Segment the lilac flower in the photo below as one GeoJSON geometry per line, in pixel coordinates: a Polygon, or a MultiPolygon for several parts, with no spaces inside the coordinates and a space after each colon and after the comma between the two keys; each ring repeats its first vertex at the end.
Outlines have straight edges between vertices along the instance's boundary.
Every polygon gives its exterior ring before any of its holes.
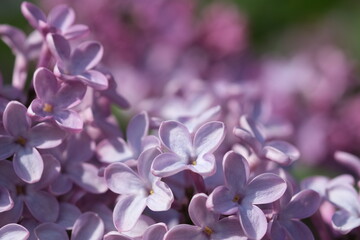
{"type": "Polygon", "coordinates": [[[249,182],[249,167],[247,162],[242,156],[230,151],[224,157],[223,165],[225,181],[225,186],[219,186],[211,193],[207,201],[206,205],[216,212],[224,214],[232,214],[237,213],[244,233],[250,238],[255,239],[260,239],[265,235],[267,228],[267,222],[264,214],[257,204],[265,204],[273,202],[280,198],[284,193],[286,189],[286,185],[285,181],[275,174],[265,173],[258,175],[249,182]]]}
{"type": "Polygon", "coordinates": [[[108,81],[105,75],[99,71],[93,69],[101,60],[103,53],[103,47],[99,43],[92,41],[84,42],[77,46],[75,50],[71,52],[70,44],[65,38],[58,34],[49,34],[47,37],[47,41],[50,50],[55,57],[56,57],[57,63],[54,68],[55,75],[61,79],[67,81],[80,81],[89,86],[98,90],[104,90],[108,88],[108,81]]]}
{"type": "Polygon", "coordinates": [[[223,141],[225,129],[223,122],[214,121],[203,124],[196,132],[193,137],[189,132],[185,125],[175,121],[164,121],[159,128],[159,135],[162,143],[169,152],[163,153],[154,159],[152,167],[152,172],[156,175],[162,177],[170,176],[187,169],[204,176],[212,175],[215,171],[215,158],[213,153],[223,141]]]}
{"type": "Polygon", "coordinates": [[[20,218],[25,204],[33,217],[40,222],[54,222],[57,220],[59,213],[59,205],[57,199],[51,194],[43,190],[60,174],[60,164],[55,158],[50,155],[45,155],[43,156],[45,163],[45,168],[41,178],[38,182],[30,185],[25,183],[17,177],[9,161],[0,161],[0,185],[8,189],[11,198],[14,203],[12,208],[10,210],[0,213],[0,226],[8,222],[17,222],[20,218]]]}
{"type": "Polygon", "coordinates": [[[19,240],[24,240],[28,239],[29,235],[29,233],[27,229],[20,225],[19,224],[11,223],[12,224],[8,224],[0,228],[0,239],[3,240],[10,240],[14,239],[19,240]]]}
{"type": "Polygon", "coordinates": [[[270,141],[266,139],[266,131],[263,126],[258,123],[252,119],[246,116],[242,116],[240,120],[240,127],[234,128],[234,134],[238,137],[251,149],[261,158],[269,159],[282,165],[288,165],[298,159],[300,155],[299,151],[292,145],[284,141],[276,140],[272,140],[270,141]]]}
{"type": "Polygon", "coordinates": [[[332,218],[332,224],[333,228],[343,234],[347,234],[352,230],[360,226],[360,201],[359,196],[353,186],[346,184],[335,184],[327,188],[327,196],[330,202],[339,208],[335,213],[332,218]]]}
{"type": "Polygon", "coordinates": [[[41,121],[48,119],[53,119],[59,126],[71,131],[77,132],[82,130],[83,124],[82,120],[78,114],[78,113],[70,109],[80,103],[86,92],[86,87],[81,83],[73,82],[60,84],[57,80],[53,73],[45,68],[38,68],[34,74],[34,86],[37,98],[33,100],[28,109],[28,114],[33,117],[35,116],[41,121]]]}
{"type": "Polygon", "coordinates": [[[72,189],[74,184],[75,184],[87,192],[95,194],[103,193],[107,191],[107,188],[104,177],[99,176],[99,168],[93,163],[89,162],[94,155],[95,144],[84,131],[73,135],[65,141],[59,147],[48,150],[46,152],[55,155],[60,161],[62,170],[62,174],[58,176],[50,186],[50,191],[55,195],[61,195],[67,193],[72,189]]]}
{"type": "Polygon", "coordinates": [[[63,35],[67,39],[71,39],[79,37],[87,33],[88,31],[88,27],[84,25],[79,24],[73,25],[75,18],[75,14],[73,10],[65,5],[60,5],[52,9],[47,18],[42,10],[33,4],[29,2],[23,2],[21,5],[21,10],[24,16],[28,21],[33,28],[36,29],[45,36],[48,33],[58,33],[63,35]]]}
{"type": "Polygon", "coordinates": [[[0,24],[0,38],[10,47],[13,52],[15,56],[15,61],[13,73],[12,84],[13,87],[18,90],[22,90],[25,86],[26,80],[28,73],[27,74],[28,61],[34,59],[38,54],[40,50],[41,46],[41,36],[36,32],[31,33],[28,37],[19,29],[8,25],[4,25],[0,24]]]}
{"type": "Polygon", "coordinates": [[[336,160],[344,165],[350,169],[352,169],[358,178],[360,178],[360,158],[352,154],[346,152],[338,151],[336,151],[334,156],[335,160],[336,160]]]}
{"type": "Polygon", "coordinates": [[[179,240],[198,239],[204,240],[209,239],[216,240],[220,239],[225,240],[236,240],[247,239],[243,234],[238,220],[233,217],[226,217],[219,220],[220,215],[213,212],[206,208],[206,202],[208,198],[205,194],[196,194],[192,199],[189,205],[189,215],[195,226],[185,224],[181,224],[174,227],[165,235],[165,240],[179,240]]]}
{"type": "Polygon", "coordinates": [[[159,145],[158,139],[154,136],[147,136],[149,129],[149,121],[148,116],[146,112],[141,112],[133,117],[129,122],[126,132],[127,144],[121,137],[105,139],[97,145],[97,152],[100,161],[107,163],[120,162],[124,162],[128,160],[134,160],[138,158],[141,152],[145,150],[159,145]]]}
{"type": "Polygon", "coordinates": [[[312,216],[318,209],[320,205],[321,199],[318,193],[312,190],[303,190],[290,198],[292,194],[291,188],[288,187],[288,191],[284,195],[279,201],[279,205],[275,204],[275,213],[272,219],[269,224],[271,239],[276,240],[285,239],[287,238],[297,240],[307,239],[309,240],[314,239],[313,235],[309,228],[299,220],[305,218],[312,216]]]}
{"type": "Polygon", "coordinates": [[[30,122],[26,115],[27,109],[20,103],[15,101],[11,101],[6,108],[3,115],[3,122],[6,132],[10,135],[0,135],[0,159],[6,159],[14,154],[13,161],[14,170],[19,177],[25,182],[32,183],[39,181],[42,173],[44,164],[41,156],[37,149],[45,149],[54,147],[60,144],[65,135],[60,129],[50,124],[43,122],[31,127],[30,122]]]}
{"type": "Polygon", "coordinates": [[[133,227],[147,205],[152,211],[164,211],[169,209],[173,200],[173,195],[169,187],[157,177],[153,175],[150,170],[153,159],[161,153],[157,148],[152,148],[141,153],[138,159],[138,173],[134,172],[133,170],[123,163],[114,163],[108,166],[105,171],[105,179],[110,190],[121,195],[114,209],[113,215],[114,225],[120,232],[129,230],[133,227]]]}

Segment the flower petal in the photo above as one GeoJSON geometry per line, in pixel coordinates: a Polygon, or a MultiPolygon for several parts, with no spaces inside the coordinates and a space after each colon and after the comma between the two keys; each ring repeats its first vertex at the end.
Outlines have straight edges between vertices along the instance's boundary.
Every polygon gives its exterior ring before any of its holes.
{"type": "Polygon", "coordinates": [[[157,177],[154,176],[151,171],[151,167],[154,159],[159,155],[161,154],[160,150],[157,148],[150,148],[141,153],[138,159],[137,169],[140,177],[145,181],[148,182],[152,183],[157,177]]]}
{"type": "Polygon", "coordinates": [[[46,23],[46,17],[42,10],[35,5],[29,2],[23,2],[21,5],[21,9],[22,13],[24,16],[28,21],[32,27],[36,29],[41,30],[39,24],[40,26],[40,22],[46,23]]]}
{"type": "Polygon", "coordinates": [[[216,188],[215,188],[211,194],[209,196],[206,203],[206,207],[213,210],[218,213],[223,213],[221,214],[229,215],[234,213],[237,212],[238,208],[238,203],[233,201],[235,195],[234,193],[229,191],[225,186],[220,186],[216,188]]]}
{"type": "Polygon", "coordinates": [[[29,235],[30,235],[28,230],[24,227],[18,224],[12,223],[10,224],[8,224],[0,228],[0,239],[3,240],[24,240],[28,239],[29,235]]]}
{"type": "Polygon", "coordinates": [[[109,138],[101,141],[97,146],[97,154],[99,158],[100,161],[105,163],[122,162],[129,160],[133,158],[133,153],[126,143],[122,138],[109,138]]]}
{"type": "Polygon", "coordinates": [[[199,128],[195,134],[194,139],[194,146],[196,153],[196,155],[200,156],[205,154],[214,152],[219,146],[223,140],[225,136],[225,127],[223,123],[218,121],[212,121],[214,122],[209,122],[203,125],[199,128]]]}
{"type": "Polygon", "coordinates": [[[97,167],[92,164],[88,163],[81,163],[79,164],[74,164],[70,165],[67,169],[67,171],[71,180],[72,180],[79,186],[85,190],[91,193],[98,194],[106,192],[108,188],[107,188],[106,184],[105,179],[98,174],[99,170],[97,167]]]}
{"type": "Polygon", "coordinates": [[[250,167],[249,169],[249,164],[245,158],[243,156],[232,151],[229,151],[231,152],[226,153],[224,157],[223,165],[225,181],[226,186],[236,192],[244,192],[249,177],[250,167]]]}
{"type": "Polygon", "coordinates": [[[76,221],[73,228],[72,235],[72,240],[101,240],[103,236],[104,232],[104,224],[100,217],[96,214],[92,212],[86,212],[81,215],[76,221]]]}
{"type": "Polygon", "coordinates": [[[287,185],[285,181],[277,175],[270,173],[265,173],[255,177],[248,185],[246,191],[246,195],[243,201],[248,201],[254,204],[265,204],[273,202],[280,198],[284,193],[286,191],[287,185]]]}
{"type": "Polygon", "coordinates": [[[6,211],[10,210],[14,205],[14,203],[12,199],[8,190],[4,187],[0,185],[0,213],[6,211]]]}
{"type": "Polygon", "coordinates": [[[347,234],[348,233],[355,228],[359,227],[360,225],[360,218],[357,216],[355,216],[348,212],[344,210],[336,211],[332,218],[332,227],[343,234],[347,234]]]}
{"type": "Polygon", "coordinates": [[[166,210],[170,209],[172,203],[174,199],[173,194],[171,190],[164,182],[160,181],[156,181],[152,186],[152,191],[153,191],[147,198],[147,206],[153,211],[166,211],[166,210]]]}
{"type": "Polygon", "coordinates": [[[56,198],[52,195],[47,192],[43,191],[28,191],[28,192],[24,199],[25,203],[32,215],[35,219],[41,222],[55,222],[58,217],[59,213],[59,204],[56,198]]]}
{"type": "Polygon", "coordinates": [[[202,229],[200,227],[184,224],[179,224],[181,225],[177,225],[169,230],[165,236],[164,240],[190,240],[188,239],[197,240],[208,240],[208,239],[207,235],[203,233],[202,229]]]}
{"type": "Polygon", "coordinates": [[[58,62],[60,59],[60,65],[64,65],[63,64],[62,62],[66,62],[70,58],[70,54],[71,50],[69,42],[61,35],[57,34],[47,34],[46,38],[49,49],[53,55],[57,58],[58,62]]]}
{"type": "Polygon", "coordinates": [[[122,163],[114,163],[110,165],[105,169],[105,177],[107,185],[111,191],[120,194],[145,194],[144,183],[140,179],[138,175],[130,168],[126,165],[122,163]]]}
{"type": "Polygon", "coordinates": [[[41,176],[43,172],[44,166],[43,160],[39,152],[34,148],[21,148],[14,156],[13,160],[13,164],[14,170],[18,177],[22,179],[24,181],[28,183],[34,183],[40,180],[41,176]]]}
{"type": "Polygon", "coordinates": [[[58,127],[55,125],[50,124],[45,122],[42,122],[32,127],[29,133],[29,145],[33,146],[40,149],[44,149],[56,147],[62,143],[62,139],[65,137],[66,133],[58,127]]]}
{"type": "Polygon", "coordinates": [[[77,38],[82,36],[88,33],[89,31],[89,30],[88,26],[81,24],[75,24],[66,29],[66,32],[63,33],[63,36],[67,39],[69,40],[77,38]]]}
{"type": "Polygon", "coordinates": [[[64,240],[69,239],[67,234],[64,228],[63,228],[57,224],[53,223],[45,223],[41,224],[34,229],[35,235],[36,236],[38,240],[45,240],[49,239],[56,240],[64,240]]]}
{"type": "Polygon", "coordinates": [[[260,239],[265,235],[267,228],[267,221],[265,216],[261,209],[256,206],[250,204],[248,205],[240,205],[239,208],[239,215],[240,223],[245,233],[249,238],[254,239],[260,239]]]}
{"type": "Polygon", "coordinates": [[[38,98],[47,103],[52,104],[54,100],[54,97],[59,88],[60,87],[56,78],[54,74],[46,68],[41,67],[36,70],[34,74],[34,78],[33,82],[36,94],[38,98]]]}
{"type": "Polygon", "coordinates": [[[192,147],[192,142],[190,134],[187,128],[182,124],[178,122],[174,121],[164,121],[166,122],[162,122],[159,128],[159,136],[163,145],[173,152],[185,159],[186,159],[191,155],[192,147]]]}
{"type": "Polygon", "coordinates": [[[7,105],[4,111],[3,116],[3,124],[6,131],[11,135],[17,137],[26,134],[30,127],[30,123],[28,119],[26,114],[27,110],[25,106],[19,102],[15,101],[10,101],[7,105]]]}
{"type": "Polygon", "coordinates": [[[191,171],[195,172],[204,177],[213,175],[216,171],[216,167],[215,156],[212,154],[206,154],[202,156],[199,156],[196,160],[196,164],[189,164],[188,167],[191,171]]]}
{"type": "Polygon", "coordinates": [[[83,128],[83,121],[79,114],[76,112],[72,110],[63,110],[58,112],[54,115],[54,119],[59,126],[70,131],[74,133],[80,132],[83,128]]]}
{"type": "Polygon", "coordinates": [[[141,153],[142,147],[142,138],[146,136],[148,134],[149,126],[149,121],[148,116],[146,112],[141,112],[133,117],[129,122],[126,133],[127,141],[129,145],[134,152],[137,156],[141,153]]]}
{"type": "Polygon", "coordinates": [[[231,217],[226,217],[221,219],[213,228],[214,232],[211,236],[211,240],[248,240],[243,231],[238,218],[234,216],[229,216],[231,217]]]}
{"type": "Polygon", "coordinates": [[[338,207],[347,211],[353,214],[359,214],[360,212],[360,203],[359,199],[358,194],[354,188],[353,186],[344,184],[342,185],[338,185],[330,186],[327,190],[327,197],[330,202],[334,204],[338,207]]]}
{"type": "Polygon", "coordinates": [[[104,90],[108,88],[108,81],[105,75],[102,73],[98,71],[94,70],[87,70],[87,71],[75,76],[76,79],[81,81],[85,84],[97,90],[104,90]]]}
{"type": "Polygon", "coordinates": [[[50,11],[50,12],[47,19],[49,24],[54,27],[58,29],[64,30],[71,26],[75,19],[75,15],[74,10],[65,5],[59,5],[55,7],[50,11]]]}
{"type": "Polygon", "coordinates": [[[293,220],[294,221],[286,221],[286,223],[282,223],[282,224],[285,228],[287,230],[288,236],[290,239],[297,240],[305,240],[303,239],[310,240],[314,240],[314,237],[312,233],[308,227],[303,223],[301,221],[297,221],[293,220]]]}
{"type": "Polygon", "coordinates": [[[78,74],[86,71],[91,69],[97,65],[100,61],[103,55],[103,49],[102,45],[97,42],[92,41],[88,41],[79,45],[74,51],[71,57],[71,72],[75,74],[78,74]]]}
{"type": "Polygon", "coordinates": [[[207,226],[211,226],[216,225],[216,224],[219,219],[220,215],[213,212],[206,207],[206,202],[208,198],[205,194],[197,194],[195,195],[194,195],[190,202],[189,207],[189,214],[192,221],[195,225],[203,228],[207,226]]]}
{"type": "Polygon", "coordinates": [[[165,235],[167,231],[167,226],[163,223],[156,223],[158,224],[154,224],[149,227],[148,228],[145,232],[143,236],[142,240],[163,240],[165,235]]]}
{"type": "Polygon", "coordinates": [[[301,219],[309,217],[315,213],[318,209],[320,205],[321,201],[320,195],[316,192],[312,190],[303,190],[292,197],[291,201],[289,203],[286,207],[282,212],[282,214],[286,215],[287,218],[292,219],[301,219]]]}
{"type": "Polygon", "coordinates": [[[65,229],[70,230],[72,229],[77,218],[78,220],[79,216],[80,218],[81,212],[79,209],[79,208],[72,204],[63,202],[59,205],[60,207],[59,216],[56,222],[57,224],[61,226],[65,229]]]}
{"type": "Polygon", "coordinates": [[[0,135],[0,160],[4,160],[9,157],[13,155],[18,149],[20,147],[16,144],[14,144],[14,140],[12,137],[4,136],[0,135]]]}
{"type": "Polygon", "coordinates": [[[155,158],[152,165],[152,173],[157,176],[162,177],[167,177],[175,174],[186,169],[187,169],[187,164],[177,155],[173,153],[162,153],[155,158]]]}
{"type": "Polygon", "coordinates": [[[81,102],[85,95],[87,89],[85,85],[83,83],[79,82],[65,82],[67,83],[63,83],[61,87],[58,92],[57,92],[55,97],[54,102],[56,102],[56,106],[60,108],[65,109],[71,108],[77,105],[81,102]]]}
{"type": "Polygon", "coordinates": [[[295,160],[299,159],[300,155],[299,151],[292,145],[286,142],[282,141],[271,141],[266,143],[263,149],[263,155],[268,159],[276,162],[282,165],[288,165],[295,161],[295,160]]]}
{"type": "Polygon", "coordinates": [[[116,228],[119,232],[128,231],[132,229],[135,225],[146,206],[146,199],[144,196],[130,195],[121,195],[118,200],[113,212],[113,216],[114,224],[116,228]]]}

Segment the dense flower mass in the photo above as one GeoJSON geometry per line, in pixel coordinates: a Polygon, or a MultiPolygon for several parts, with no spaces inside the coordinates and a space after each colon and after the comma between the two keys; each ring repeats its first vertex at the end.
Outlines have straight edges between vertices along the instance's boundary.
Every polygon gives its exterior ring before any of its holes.
{"type": "Polygon", "coordinates": [[[182,0],[126,1],[78,0],[52,8],[47,15],[37,6],[28,2],[21,3],[21,11],[33,30],[28,36],[20,29],[4,24],[0,26],[0,37],[15,54],[13,79],[0,79],[0,240],[16,239],[63,240],[207,240],[279,240],[346,239],[358,236],[360,221],[360,200],[359,196],[360,162],[354,147],[359,132],[352,132],[349,122],[359,130],[358,99],[344,96],[349,85],[350,66],[344,54],[334,47],[320,47],[317,51],[300,53],[291,60],[261,60],[246,59],[246,19],[232,7],[216,1],[198,10],[195,1],[182,0]],[[335,178],[316,175],[299,180],[295,174],[302,161],[315,165],[321,163],[326,157],[344,168],[335,178]],[[89,26],[74,23],[76,11],[89,26]],[[102,24],[93,21],[95,11],[102,24]],[[84,39],[89,32],[91,39],[84,39]],[[342,99],[343,105],[336,104],[342,99]]]}

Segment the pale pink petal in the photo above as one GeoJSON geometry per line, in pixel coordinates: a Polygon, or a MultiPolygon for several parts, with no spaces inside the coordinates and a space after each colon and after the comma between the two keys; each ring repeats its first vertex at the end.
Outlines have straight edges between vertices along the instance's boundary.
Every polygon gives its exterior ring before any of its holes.
{"type": "Polygon", "coordinates": [[[146,112],[141,112],[133,117],[129,122],[126,133],[127,141],[129,145],[134,152],[134,154],[138,156],[141,152],[142,148],[142,138],[146,136],[148,134],[149,126],[149,121],[148,116],[146,112]]]}
{"type": "Polygon", "coordinates": [[[29,235],[30,235],[28,230],[24,227],[18,224],[12,223],[10,224],[8,224],[0,228],[0,239],[3,240],[24,240],[28,239],[29,235]]]}
{"type": "Polygon", "coordinates": [[[262,238],[265,234],[267,230],[267,221],[265,216],[261,209],[256,206],[249,204],[251,205],[240,205],[239,208],[239,215],[240,223],[245,233],[249,238],[258,240],[262,238]]]}
{"type": "Polygon", "coordinates": [[[97,146],[97,153],[101,162],[110,163],[117,162],[121,162],[132,159],[133,157],[133,153],[126,143],[122,138],[108,138],[110,139],[105,139],[100,142],[97,146]]]}
{"type": "Polygon", "coordinates": [[[152,165],[152,173],[157,176],[162,177],[167,177],[175,174],[188,168],[186,162],[177,155],[173,153],[162,153],[155,158],[152,165]]]}
{"type": "Polygon", "coordinates": [[[28,183],[34,183],[39,181],[43,172],[44,166],[43,160],[39,152],[34,148],[21,148],[14,156],[13,160],[13,164],[14,170],[18,177],[22,179],[24,181],[28,183]]]}
{"type": "Polygon", "coordinates": [[[130,195],[123,195],[121,196],[120,196],[116,205],[113,212],[113,216],[114,224],[117,229],[119,232],[128,231],[132,229],[135,225],[146,206],[146,199],[144,196],[130,195]]]}
{"type": "Polygon", "coordinates": [[[147,198],[147,206],[153,211],[164,211],[169,210],[174,199],[171,189],[163,182],[161,181],[157,181],[153,183],[152,188],[152,192],[147,198]]]}
{"type": "Polygon", "coordinates": [[[7,105],[4,111],[3,116],[3,122],[5,130],[11,135],[17,137],[21,136],[26,134],[30,127],[30,122],[26,114],[27,110],[26,107],[19,102],[15,101],[10,101],[7,105]]]}
{"type": "Polygon", "coordinates": [[[50,124],[45,122],[43,122],[36,125],[32,128],[31,129],[29,133],[29,140],[28,144],[37,148],[42,149],[52,148],[57,146],[61,144],[66,134],[65,132],[55,125],[50,124]]]}
{"type": "Polygon", "coordinates": [[[65,240],[69,239],[65,229],[58,225],[54,223],[44,223],[42,224],[41,224],[34,229],[35,234],[38,240],[49,240],[47,239],[56,240],[65,240]]]}
{"type": "Polygon", "coordinates": [[[203,125],[199,128],[195,134],[194,139],[194,147],[196,150],[196,155],[200,156],[205,154],[214,152],[219,146],[223,140],[225,136],[225,128],[224,123],[216,121],[212,121],[214,122],[209,122],[203,125]]]}
{"type": "Polygon", "coordinates": [[[103,238],[104,230],[104,224],[100,217],[96,214],[91,212],[85,212],[87,213],[82,214],[76,221],[73,228],[72,235],[72,240],[100,240],[103,238]]]}

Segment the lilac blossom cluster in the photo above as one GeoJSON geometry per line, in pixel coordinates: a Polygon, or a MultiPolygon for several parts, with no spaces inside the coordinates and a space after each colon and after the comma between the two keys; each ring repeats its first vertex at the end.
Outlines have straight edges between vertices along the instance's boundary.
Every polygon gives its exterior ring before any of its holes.
{"type": "MultiPolygon", "coordinates": [[[[28,35],[19,29],[8,25],[0,25],[0,37],[13,51],[15,58],[12,82],[0,80],[0,239],[81,240],[189,240],[284,239],[305,240],[319,238],[327,240],[355,235],[360,223],[360,200],[355,185],[360,178],[360,159],[350,153],[337,151],[334,158],[338,163],[355,170],[355,175],[343,174],[332,179],[324,176],[313,176],[298,182],[290,172],[302,152],[291,143],[291,122],[271,122],[268,106],[279,100],[291,103],[291,96],[276,94],[279,89],[272,89],[264,96],[259,91],[276,73],[284,78],[295,75],[300,70],[309,71],[310,66],[295,65],[292,72],[278,74],[283,70],[273,66],[260,76],[267,80],[237,82],[225,80],[225,73],[232,70],[226,64],[243,59],[236,57],[245,47],[243,29],[238,24],[243,19],[228,7],[217,5],[211,6],[206,10],[200,38],[181,16],[188,14],[192,6],[190,1],[177,1],[165,2],[158,0],[151,6],[119,1],[124,9],[132,4],[134,14],[144,14],[143,30],[154,29],[163,31],[156,48],[151,41],[148,55],[144,60],[141,78],[150,79],[146,82],[131,78],[134,84],[126,95],[133,106],[131,112],[132,116],[123,132],[114,110],[126,109],[131,106],[121,93],[123,79],[111,75],[117,69],[123,74],[133,64],[143,57],[143,53],[123,55],[138,58],[131,63],[112,56],[112,65],[102,61],[104,48],[98,41],[82,40],[90,31],[88,26],[75,23],[75,11],[67,5],[57,5],[47,15],[33,3],[23,2],[20,9],[34,31],[28,35]],[[158,21],[158,9],[162,9],[178,34],[169,33],[158,21]],[[190,46],[196,38],[203,44],[207,62],[197,58],[190,46]],[[171,62],[166,66],[155,65],[162,62],[162,56],[171,62]],[[180,67],[175,70],[176,60],[181,54],[180,67]],[[223,31],[221,39],[213,33],[219,29],[223,31]],[[209,77],[207,82],[193,77],[209,77]]],[[[287,90],[296,91],[311,87],[313,78],[323,77],[325,82],[323,95],[309,96],[309,102],[319,104],[314,107],[328,110],[343,90],[337,85],[338,96],[325,95],[330,87],[328,81],[339,82],[347,70],[340,67],[308,73],[309,81],[306,86],[290,86],[287,90]]],[[[337,66],[342,66],[342,55],[333,48],[321,55],[337,66]]],[[[289,114],[286,105],[272,111],[282,116],[289,114]]],[[[134,36],[119,29],[124,38],[134,36]]]]}

